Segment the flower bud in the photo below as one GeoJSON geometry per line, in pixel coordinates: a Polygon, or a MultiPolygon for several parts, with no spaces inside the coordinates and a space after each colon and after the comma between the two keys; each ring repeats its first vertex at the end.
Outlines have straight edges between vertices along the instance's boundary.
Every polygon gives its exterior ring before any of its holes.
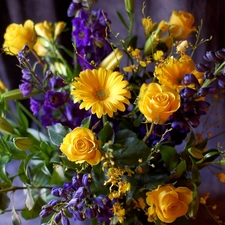
{"type": "Polygon", "coordinates": [[[144,55],[147,56],[145,55],[150,55],[155,52],[155,48],[157,45],[160,39],[160,37],[162,33],[162,32],[160,29],[158,30],[157,31],[152,33],[152,35],[150,35],[145,44],[144,49],[144,55]]]}
{"type": "Polygon", "coordinates": [[[64,29],[66,25],[66,23],[64,22],[57,22],[55,26],[54,34],[54,38],[57,38],[61,33],[64,29]]]}
{"type": "Polygon", "coordinates": [[[10,123],[5,119],[4,118],[0,116],[0,132],[2,132],[8,134],[13,134],[14,130],[10,123]]]}
{"type": "Polygon", "coordinates": [[[126,10],[129,14],[133,14],[134,10],[134,0],[124,0],[125,4],[125,8],[126,10]]]}
{"type": "Polygon", "coordinates": [[[192,74],[186,74],[183,79],[182,82],[183,84],[187,85],[191,84],[195,84],[196,86],[200,86],[200,85],[197,78],[192,74]]]}
{"type": "Polygon", "coordinates": [[[210,68],[208,64],[205,64],[199,63],[197,64],[196,65],[196,70],[199,72],[204,72],[210,70],[210,68]]]}
{"type": "Polygon", "coordinates": [[[16,148],[22,151],[27,150],[31,147],[33,142],[30,138],[24,137],[17,137],[13,139],[13,142],[16,148]]]}
{"type": "Polygon", "coordinates": [[[214,74],[210,71],[205,71],[204,74],[204,79],[209,79],[210,80],[214,78],[214,74]]]}
{"type": "Polygon", "coordinates": [[[191,88],[186,87],[182,89],[181,88],[180,95],[184,98],[189,98],[193,96],[195,94],[196,94],[197,91],[191,88]]]}
{"type": "Polygon", "coordinates": [[[93,208],[86,208],[85,213],[86,217],[89,219],[94,218],[95,217],[97,213],[96,212],[93,208]]]}
{"type": "Polygon", "coordinates": [[[215,52],[216,57],[220,59],[225,59],[225,49],[221,49],[223,50],[219,50],[215,52]]]}
{"type": "Polygon", "coordinates": [[[218,58],[217,58],[214,52],[210,51],[209,51],[204,54],[206,55],[203,55],[203,57],[206,61],[211,62],[216,62],[220,59],[218,58]]]}
{"type": "Polygon", "coordinates": [[[117,48],[114,50],[105,58],[103,60],[100,64],[99,67],[102,67],[106,69],[107,70],[111,70],[113,71],[119,64],[123,56],[123,53],[117,48]]]}

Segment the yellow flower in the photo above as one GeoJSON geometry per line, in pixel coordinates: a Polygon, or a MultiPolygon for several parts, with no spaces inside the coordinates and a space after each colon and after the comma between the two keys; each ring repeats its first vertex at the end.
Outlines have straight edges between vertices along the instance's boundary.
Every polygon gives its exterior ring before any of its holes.
{"type": "Polygon", "coordinates": [[[38,37],[36,42],[34,46],[33,47],[33,48],[38,56],[46,56],[48,53],[48,47],[50,46],[49,42],[45,41],[45,39],[38,37]]]}
{"type": "Polygon", "coordinates": [[[64,29],[66,25],[66,23],[62,22],[54,23],[54,24],[50,22],[46,21],[43,22],[35,24],[35,30],[37,35],[45,39],[46,40],[51,41],[57,38],[57,37],[64,29]]]}
{"type": "Polygon", "coordinates": [[[4,84],[1,80],[0,78],[0,93],[6,91],[7,91],[7,89],[4,84]]]}
{"type": "Polygon", "coordinates": [[[177,11],[172,11],[172,14],[169,21],[170,27],[169,29],[172,36],[174,38],[178,40],[180,40],[184,39],[189,36],[190,33],[194,31],[196,31],[196,29],[193,25],[195,20],[193,15],[187,12],[182,11],[176,12],[177,11]]]}
{"type": "Polygon", "coordinates": [[[103,68],[98,68],[100,69],[86,70],[81,72],[79,77],[74,78],[77,80],[71,84],[76,89],[71,92],[74,97],[74,103],[81,101],[80,108],[81,109],[85,108],[87,110],[92,109],[92,115],[96,113],[98,118],[100,118],[104,115],[108,114],[111,118],[113,116],[113,112],[117,112],[117,110],[124,111],[125,109],[124,104],[129,104],[128,98],[132,97],[130,93],[127,89],[128,81],[122,79],[125,77],[119,72],[112,72],[111,70],[107,70],[103,68]]]}
{"type": "Polygon", "coordinates": [[[60,150],[68,157],[68,160],[78,163],[88,162],[91,165],[96,165],[100,162],[101,158],[101,152],[99,151],[100,145],[100,141],[97,140],[94,134],[90,129],[81,127],[77,127],[72,131],[65,136],[63,140],[63,142],[60,146],[60,150]]]}
{"type": "Polygon", "coordinates": [[[185,86],[185,85],[181,83],[181,82],[186,74],[190,74],[191,73],[195,75],[198,80],[199,78],[200,84],[204,73],[200,73],[195,70],[195,64],[191,58],[192,57],[185,55],[183,55],[179,58],[174,58],[173,56],[169,57],[164,61],[156,66],[155,70],[154,75],[159,81],[160,84],[169,86],[174,89],[178,91],[185,86]]]}
{"type": "Polygon", "coordinates": [[[153,221],[156,219],[156,215],[162,222],[168,223],[172,223],[173,222],[179,217],[183,216],[188,212],[189,206],[193,199],[193,195],[191,190],[185,187],[181,187],[175,188],[174,186],[168,185],[164,185],[166,186],[158,186],[158,188],[150,192],[145,193],[147,196],[146,201],[149,206],[148,211],[149,221],[153,221]]]}
{"type": "Polygon", "coordinates": [[[142,24],[144,29],[145,35],[147,38],[149,36],[151,29],[152,31],[153,22],[152,24],[152,19],[148,17],[146,18],[142,18],[142,24]]]}
{"type": "Polygon", "coordinates": [[[148,84],[143,84],[141,87],[139,97],[138,105],[139,109],[149,122],[157,124],[162,124],[168,119],[170,115],[177,111],[180,106],[180,96],[178,92],[167,86],[162,86],[157,83],[152,83],[148,84]]]}
{"type": "Polygon", "coordinates": [[[34,25],[33,21],[29,20],[28,20],[23,24],[25,25],[13,23],[9,25],[6,29],[6,33],[4,35],[4,40],[3,47],[6,53],[10,55],[17,54],[18,54],[18,51],[22,50],[22,49],[26,43],[28,45],[30,49],[32,49],[34,44],[35,44],[36,38],[36,37],[34,29],[34,25]]]}

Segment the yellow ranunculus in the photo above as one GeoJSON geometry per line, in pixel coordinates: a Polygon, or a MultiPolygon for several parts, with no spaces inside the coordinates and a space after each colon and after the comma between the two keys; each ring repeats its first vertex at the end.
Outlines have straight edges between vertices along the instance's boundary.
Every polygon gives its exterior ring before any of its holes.
{"type": "Polygon", "coordinates": [[[100,141],[97,140],[94,134],[90,129],[81,127],[78,127],[74,129],[74,130],[67,134],[63,140],[63,143],[61,144],[60,149],[68,158],[68,160],[78,163],[88,162],[91,165],[96,165],[100,162],[101,158],[101,152],[99,151],[100,145],[100,141]]]}
{"type": "Polygon", "coordinates": [[[183,55],[179,58],[174,58],[173,56],[169,57],[164,61],[156,66],[155,70],[154,75],[158,80],[160,84],[168,86],[178,91],[184,87],[186,86],[181,82],[186,74],[194,74],[199,81],[201,83],[202,83],[203,73],[197,72],[195,69],[195,64],[191,57],[187,55],[183,55]]]}
{"type": "Polygon", "coordinates": [[[170,115],[177,111],[180,106],[180,96],[178,92],[177,92],[173,89],[167,86],[162,86],[157,83],[151,83],[149,84],[143,84],[141,87],[139,97],[138,105],[139,109],[144,116],[146,117],[147,121],[153,123],[158,124],[162,124],[168,119],[170,115]]]}
{"type": "Polygon", "coordinates": [[[36,37],[34,29],[34,25],[33,21],[29,20],[26,20],[24,24],[25,25],[13,23],[8,26],[4,35],[4,40],[3,47],[6,53],[10,55],[17,54],[18,54],[18,51],[22,50],[22,49],[26,43],[28,45],[31,50],[36,41],[36,37]]]}
{"type": "Polygon", "coordinates": [[[164,186],[158,186],[158,188],[150,192],[145,193],[147,196],[146,201],[149,206],[148,211],[148,219],[151,223],[152,222],[158,217],[161,221],[166,223],[170,223],[174,222],[177,218],[183,216],[187,213],[189,209],[189,205],[193,200],[193,195],[191,190],[186,187],[179,187],[175,188],[174,186],[170,185],[166,185],[164,186]]]}
{"type": "Polygon", "coordinates": [[[176,12],[177,11],[172,11],[172,14],[169,21],[170,28],[169,29],[172,36],[174,38],[178,40],[181,40],[186,38],[191,32],[196,31],[196,28],[193,26],[195,19],[193,15],[187,12],[182,11],[176,12]]]}

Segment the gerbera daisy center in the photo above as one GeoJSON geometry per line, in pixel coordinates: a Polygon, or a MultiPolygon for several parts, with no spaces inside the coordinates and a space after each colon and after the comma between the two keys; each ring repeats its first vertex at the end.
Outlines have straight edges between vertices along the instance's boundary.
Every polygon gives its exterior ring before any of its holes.
{"type": "Polygon", "coordinates": [[[96,95],[98,99],[105,99],[108,95],[105,90],[100,90],[96,92],[96,95]]]}

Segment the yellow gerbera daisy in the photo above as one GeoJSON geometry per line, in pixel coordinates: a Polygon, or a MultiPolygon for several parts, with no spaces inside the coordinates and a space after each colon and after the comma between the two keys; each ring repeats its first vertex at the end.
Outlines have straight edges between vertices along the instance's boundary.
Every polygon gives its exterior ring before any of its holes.
{"type": "Polygon", "coordinates": [[[85,108],[85,110],[92,109],[92,115],[96,113],[98,118],[100,118],[104,115],[108,114],[111,118],[113,116],[113,112],[115,112],[118,110],[125,111],[125,107],[124,104],[129,104],[128,98],[132,97],[130,93],[127,89],[128,81],[122,79],[124,78],[122,73],[115,71],[107,70],[103,68],[98,68],[100,69],[86,70],[81,72],[79,77],[74,78],[77,80],[71,84],[75,89],[71,93],[74,97],[74,103],[81,101],[80,108],[81,109],[85,108]]]}

